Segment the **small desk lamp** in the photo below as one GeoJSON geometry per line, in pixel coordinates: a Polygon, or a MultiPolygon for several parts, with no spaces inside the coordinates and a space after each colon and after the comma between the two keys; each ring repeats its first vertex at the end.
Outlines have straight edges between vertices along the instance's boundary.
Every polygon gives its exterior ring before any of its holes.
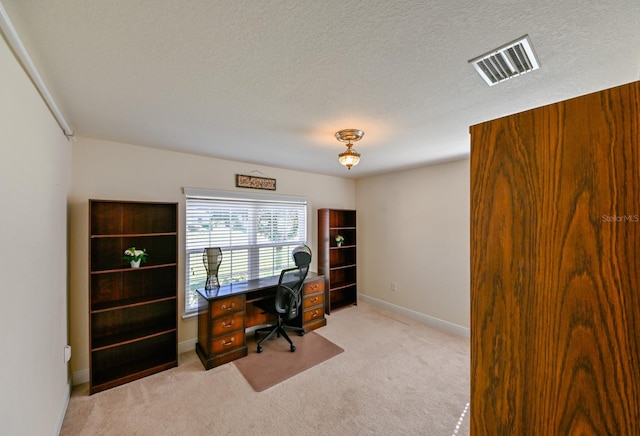
{"type": "Polygon", "coordinates": [[[207,275],[205,289],[208,290],[216,289],[220,287],[220,284],[218,278],[218,270],[220,265],[222,261],[222,253],[220,247],[209,247],[204,249],[203,254],[203,261],[207,275]]]}

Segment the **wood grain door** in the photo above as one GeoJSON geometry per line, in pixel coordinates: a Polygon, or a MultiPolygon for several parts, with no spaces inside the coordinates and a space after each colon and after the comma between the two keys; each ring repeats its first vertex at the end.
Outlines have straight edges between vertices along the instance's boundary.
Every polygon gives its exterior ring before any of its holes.
{"type": "Polygon", "coordinates": [[[471,127],[471,435],[640,435],[640,82],[614,88],[471,127]]]}

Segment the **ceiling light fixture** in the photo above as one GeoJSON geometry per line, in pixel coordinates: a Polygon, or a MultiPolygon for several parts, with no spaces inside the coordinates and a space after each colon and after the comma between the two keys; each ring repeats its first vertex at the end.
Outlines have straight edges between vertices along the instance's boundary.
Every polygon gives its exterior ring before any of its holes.
{"type": "Polygon", "coordinates": [[[351,142],[357,142],[363,137],[364,133],[363,131],[355,129],[344,129],[337,132],[335,135],[338,140],[342,142],[347,142],[347,150],[339,154],[339,163],[346,166],[348,170],[359,163],[360,159],[360,154],[353,150],[351,142]]]}

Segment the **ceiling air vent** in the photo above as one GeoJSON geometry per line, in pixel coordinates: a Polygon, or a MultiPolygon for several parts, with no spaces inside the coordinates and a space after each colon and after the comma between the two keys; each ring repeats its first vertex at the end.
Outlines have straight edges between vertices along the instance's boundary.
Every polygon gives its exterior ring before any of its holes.
{"type": "Polygon", "coordinates": [[[514,41],[469,61],[490,87],[491,86],[519,75],[535,70],[539,68],[539,64],[527,35],[526,35],[514,41]]]}

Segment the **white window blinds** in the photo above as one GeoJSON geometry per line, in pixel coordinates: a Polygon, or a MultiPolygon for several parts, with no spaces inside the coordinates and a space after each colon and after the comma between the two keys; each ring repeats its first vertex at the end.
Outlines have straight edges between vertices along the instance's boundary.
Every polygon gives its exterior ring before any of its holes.
{"type": "Polygon", "coordinates": [[[186,300],[185,309],[187,313],[197,310],[197,296],[194,290],[204,287],[206,280],[206,272],[202,258],[203,250],[207,247],[221,247],[223,257],[218,276],[221,284],[236,282],[279,274],[282,269],[293,266],[291,251],[297,246],[306,243],[307,204],[305,198],[253,194],[241,197],[229,193],[221,194],[211,191],[194,190],[185,188],[186,198],[186,300]]]}

